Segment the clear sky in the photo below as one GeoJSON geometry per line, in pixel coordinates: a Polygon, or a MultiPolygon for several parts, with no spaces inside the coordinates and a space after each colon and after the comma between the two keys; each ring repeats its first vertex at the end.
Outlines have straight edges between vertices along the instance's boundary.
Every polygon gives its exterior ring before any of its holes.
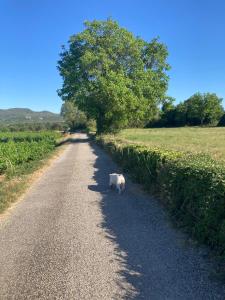
{"type": "Polygon", "coordinates": [[[168,60],[172,67],[169,73],[170,79],[168,95],[175,97],[178,102],[183,101],[196,92],[214,92],[225,99],[225,0],[113,0],[0,0],[0,36],[1,40],[0,55],[0,108],[19,107],[26,107],[36,110],[48,110],[59,113],[62,102],[55,91],[62,85],[56,66],[62,44],[66,44],[70,35],[83,31],[83,20],[105,19],[109,16],[118,21],[120,25],[147,40],[157,36],[167,45],[169,52],[168,60]]]}

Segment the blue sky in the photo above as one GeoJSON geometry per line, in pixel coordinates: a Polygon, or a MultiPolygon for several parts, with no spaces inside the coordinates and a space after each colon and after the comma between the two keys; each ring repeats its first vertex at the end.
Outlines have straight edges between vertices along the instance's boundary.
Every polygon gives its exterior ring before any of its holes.
{"type": "Polygon", "coordinates": [[[0,36],[1,40],[0,55],[0,108],[19,107],[26,107],[36,110],[47,110],[59,112],[62,102],[55,91],[62,85],[56,66],[62,44],[66,44],[72,34],[82,31],[83,27],[83,21],[97,19],[103,20],[110,16],[136,35],[140,36],[146,40],[150,40],[154,37],[160,36],[160,40],[167,45],[169,52],[168,60],[172,67],[169,73],[170,79],[168,94],[176,98],[177,102],[183,101],[196,92],[214,92],[225,99],[225,0],[219,0],[142,0],[136,1],[130,0],[19,0],[0,0],[0,36]]]}

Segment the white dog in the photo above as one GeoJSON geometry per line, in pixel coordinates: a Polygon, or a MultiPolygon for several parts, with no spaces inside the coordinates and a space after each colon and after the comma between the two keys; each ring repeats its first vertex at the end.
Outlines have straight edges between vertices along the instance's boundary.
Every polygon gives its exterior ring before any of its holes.
{"type": "Polygon", "coordinates": [[[111,189],[114,185],[118,190],[118,191],[120,195],[121,191],[124,191],[125,187],[125,179],[123,175],[122,174],[112,173],[113,174],[109,174],[109,185],[111,189]]]}

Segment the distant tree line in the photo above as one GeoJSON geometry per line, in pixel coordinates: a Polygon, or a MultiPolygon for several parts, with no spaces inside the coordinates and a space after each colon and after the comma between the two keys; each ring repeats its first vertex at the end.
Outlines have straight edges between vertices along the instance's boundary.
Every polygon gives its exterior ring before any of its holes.
{"type": "Polygon", "coordinates": [[[185,126],[208,125],[217,125],[221,126],[225,125],[225,121],[224,110],[222,104],[222,98],[220,98],[214,93],[196,93],[186,100],[176,105],[174,103],[175,99],[171,97],[168,97],[165,99],[156,119],[149,122],[148,127],[166,127],[185,126]]]}
{"type": "Polygon", "coordinates": [[[85,129],[87,126],[87,118],[84,112],[80,111],[76,105],[72,102],[68,101],[64,103],[63,104],[61,108],[61,114],[67,127],[70,131],[74,131],[80,129],[85,129]]]}
{"type": "Polygon", "coordinates": [[[35,131],[54,130],[61,131],[65,130],[68,126],[63,122],[42,122],[40,123],[20,123],[4,124],[0,124],[0,132],[10,132],[29,131],[35,131]]]}

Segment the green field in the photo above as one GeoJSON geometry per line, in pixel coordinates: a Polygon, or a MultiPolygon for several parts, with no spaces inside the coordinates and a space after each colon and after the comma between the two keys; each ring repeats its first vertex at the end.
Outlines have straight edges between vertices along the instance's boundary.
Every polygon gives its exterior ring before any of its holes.
{"type": "Polygon", "coordinates": [[[0,133],[0,174],[3,174],[9,171],[13,172],[16,169],[25,166],[29,168],[29,166],[32,162],[37,161],[43,158],[50,152],[55,148],[56,143],[56,139],[59,138],[59,134],[52,132],[42,132],[38,133],[30,132],[23,132],[21,133],[0,133]]]}
{"type": "Polygon", "coordinates": [[[213,158],[225,160],[225,128],[221,127],[199,128],[201,127],[185,127],[181,128],[171,128],[137,129],[127,129],[120,132],[117,137],[123,140],[135,143],[145,144],[145,145],[161,147],[163,148],[188,152],[197,153],[202,152],[210,154],[213,158]]]}
{"type": "Polygon", "coordinates": [[[56,148],[57,140],[61,137],[60,133],[53,132],[22,132],[0,133],[0,213],[4,211],[13,202],[20,196],[29,184],[29,174],[31,174],[41,166],[56,148]]]}

